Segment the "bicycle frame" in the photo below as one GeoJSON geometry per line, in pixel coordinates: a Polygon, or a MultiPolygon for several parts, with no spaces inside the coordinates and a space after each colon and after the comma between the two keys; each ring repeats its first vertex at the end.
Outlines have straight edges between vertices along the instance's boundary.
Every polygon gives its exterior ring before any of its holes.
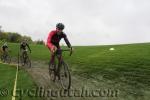
{"type": "Polygon", "coordinates": [[[21,54],[19,51],[18,56],[18,66],[20,62],[22,65],[20,66],[25,66],[26,65],[30,67],[31,67],[31,62],[29,58],[27,50],[21,50],[21,54]]]}
{"type": "Polygon", "coordinates": [[[62,57],[62,52],[70,51],[70,57],[72,54],[72,50],[68,49],[58,49],[54,54],[56,57],[57,53],[60,53],[62,57]]]}
{"type": "Polygon", "coordinates": [[[59,72],[59,68],[60,68],[59,64],[61,64],[63,60],[62,53],[62,52],[69,51],[70,51],[70,57],[72,53],[73,52],[69,49],[58,49],[54,54],[54,61],[55,59],[55,55],[57,57],[58,61],[58,65],[57,72],[59,72]]]}
{"type": "MultiPolygon", "coordinates": [[[[55,83],[56,77],[57,75],[58,80],[60,80],[62,86],[65,90],[68,89],[66,90],[70,89],[71,83],[71,76],[69,71],[68,66],[64,61],[62,57],[62,52],[66,51],[70,51],[70,57],[72,53],[73,52],[69,49],[60,49],[56,51],[53,56],[54,56],[53,61],[52,63],[50,60],[49,67],[49,73],[51,78],[55,83]],[[58,65],[56,68],[55,57],[56,55],[58,59],[58,65]],[[67,78],[68,82],[67,80],[68,84],[66,85],[64,85],[64,81],[63,77],[64,77],[66,81],[67,78]]],[[[51,59],[52,61],[52,58],[51,59]]]]}
{"type": "MultiPolygon", "coordinates": [[[[70,51],[70,57],[72,54],[72,50],[68,49],[58,49],[54,54],[54,59],[55,61],[55,56],[56,56],[58,60],[58,64],[62,62],[63,61],[62,52],[70,51]],[[59,56],[60,56],[60,57],[59,58],[59,56]]],[[[52,61],[52,63],[53,63],[53,62],[52,61]]]]}

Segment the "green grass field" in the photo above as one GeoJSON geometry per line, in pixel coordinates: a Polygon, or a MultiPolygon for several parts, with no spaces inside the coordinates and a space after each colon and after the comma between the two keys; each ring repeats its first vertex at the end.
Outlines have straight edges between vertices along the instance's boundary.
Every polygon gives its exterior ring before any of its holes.
{"type": "MultiPolygon", "coordinates": [[[[10,66],[3,64],[0,63],[0,91],[1,89],[0,93],[1,92],[2,92],[3,89],[7,91],[6,92],[12,91],[14,87],[14,82],[16,71],[15,67],[14,66],[10,66]]],[[[0,100],[9,100],[12,98],[11,95],[10,93],[8,96],[3,95],[5,96],[1,95],[3,94],[1,93],[0,94],[0,100]]]]}
{"type": "MultiPolygon", "coordinates": [[[[12,100],[12,94],[14,87],[15,80],[16,74],[16,66],[12,65],[9,65],[0,63],[0,100],[12,100]],[[7,96],[5,95],[6,93],[7,91],[8,95],[7,96]],[[1,93],[4,91],[5,93],[1,93]]],[[[16,100],[30,100],[30,99],[32,95],[31,96],[26,92],[25,91],[23,95],[22,93],[22,96],[20,91],[24,91],[27,90],[31,91],[32,89],[36,89],[37,87],[34,82],[33,82],[31,78],[24,70],[20,70],[18,73],[17,87],[17,91],[18,91],[16,94],[16,100]]],[[[40,100],[40,98],[34,97],[32,97],[32,100],[40,100]]]]}
{"type": "MultiPolygon", "coordinates": [[[[71,68],[73,73],[79,75],[88,79],[94,79],[99,84],[103,83],[104,85],[105,83],[104,87],[115,88],[120,90],[120,96],[123,98],[128,98],[125,100],[141,100],[141,99],[145,100],[149,100],[150,96],[150,44],[148,43],[144,43],[142,44],[138,44],[118,45],[98,46],[75,46],[73,55],[70,58],[68,53],[64,53],[64,57],[65,59],[69,64],[71,68]],[[108,49],[112,47],[116,49],[113,52],[108,49]]],[[[49,51],[45,46],[41,45],[31,45],[32,52],[31,55],[31,59],[36,60],[40,60],[48,62],[49,61],[50,55],[49,51]]],[[[13,43],[9,44],[11,51],[12,56],[16,57],[18,52],[18,48],[19,48],[18,44],[11,44],[13,43]]]]}

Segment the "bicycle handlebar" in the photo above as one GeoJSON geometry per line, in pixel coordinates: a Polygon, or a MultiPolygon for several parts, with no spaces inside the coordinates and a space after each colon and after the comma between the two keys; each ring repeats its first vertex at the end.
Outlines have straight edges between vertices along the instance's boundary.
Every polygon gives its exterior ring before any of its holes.
{"type": "Polygon", "coordinates": [[[70,51],[70,57],[72,54],[72,49],[60,49],[58,50],[62,52],[66,51],[70,51]]]}

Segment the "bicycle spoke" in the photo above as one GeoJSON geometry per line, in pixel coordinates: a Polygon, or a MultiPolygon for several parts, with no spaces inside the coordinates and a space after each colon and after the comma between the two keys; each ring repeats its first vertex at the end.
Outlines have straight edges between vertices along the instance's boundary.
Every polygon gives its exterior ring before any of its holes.
{"type": "Polygon", "coordinates": [[[60,74],[61,84],[64,89],[70,89],[71,83],[71,78],[70,73],[68,69],[68,65],[67,64],[63,62],[62,65],[60,72],[60,74]]]}

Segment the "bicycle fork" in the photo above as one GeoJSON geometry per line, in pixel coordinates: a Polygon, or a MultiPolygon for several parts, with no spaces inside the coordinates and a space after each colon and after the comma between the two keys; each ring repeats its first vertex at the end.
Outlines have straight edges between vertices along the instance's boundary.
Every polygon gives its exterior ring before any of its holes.
{"type": "Polygon", "coordinates": [[[59,61],[56,71],[56,75],[58,78],[59,81],[60,79],[60,69],[62,66],[61,67],[62,63],[63,62],[59,61]]]}

